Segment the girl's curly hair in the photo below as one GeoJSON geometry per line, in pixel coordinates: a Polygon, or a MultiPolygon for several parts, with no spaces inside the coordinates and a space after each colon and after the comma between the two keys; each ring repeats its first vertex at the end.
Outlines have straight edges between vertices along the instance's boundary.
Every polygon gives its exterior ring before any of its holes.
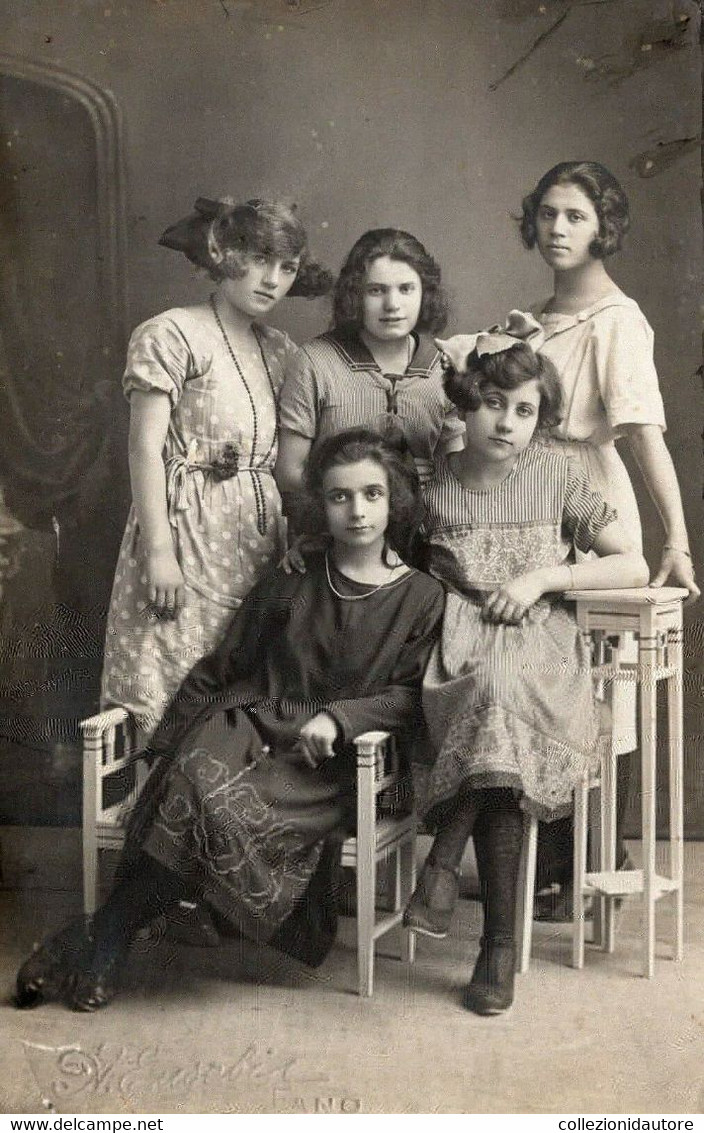
{"type": "Polygon", "coordinates": [[[592,241],[588,251],[596,259],[604,259],[620,250],[624,237],[630,227],[629,205],[627,196],[615,176],[604,166],[596,162],[580,161],[561,162],[550,169],[539,181],[534,190],[524,197],[522,204],[523,214],[520,223],[521,238],[527,248],[532,249],[537,241],[536,221],[539,207],[546,193],[554,186],[573,184],[583,191],[593,204],[599,221],[599,236],[592,241]]]}
{"type": "Polygon", "coordinates": [[[559,376],[552,362],[546,357],[536,352],[526,344],[520,342],[499,353],[478,355],[475,349],[468,355],[464,369],[460,372],[450,365],[446,368],[444,376],[444,387],[448,397],[461,413],[474,412],[482,405],[484,388],[491,385],[504,390],[512,390],[531,380],[538,380],[541,398],[538,415],[538,429],[545,432],[557,425],[562,420],[563,404],[563,393],[559,376]]]}
{"type": "Polygon", "coordinates": [[[389,549],[395,552],[405,561],[412,561],[416,539],[424,517],[424,508],[419,479],[411,457],[381,435],[367,428],[356,427],[323,438],[315,443],[308,457],[305,472],[305,487],[309,502],[305,522],[307,534],[318,534],[326,530],[323,488],[324,474],[332,467],[371,460],[382,468],[387,478],[389,494],[389,519],[385,537],[385,562],[389,549]]]}
{"type": "Polygon", "coordinates": [[[332,289],[333,277],[329,271],[310,258],[307,246],[307,235],[294,207],[275,201],[253,199],[239,205],[228,201],[199,198],[195,204],[195,212],[170,227],[162,234],[159,243],[184,253],[190,261],[205,269],[216,283],[227,277],[243,278],[247,253],[258,253],[284,258],[300,258],[300,265],[294,282],[287,295],[311,298],[326,294],[332,289]]]}
{"type": "Polygon", "coordinates": [[[422,284],[422,301],[416,328],[419,332],[440,333],[447,324],[449,303],[441,282],[441,269],[419,241],[409,233],[395,228],[382,228],[368,231],[359,238],[349,253],[335,284],[333,299],[333,326],[336,331],[359,331],[363,324],[362,308],[363,290],[366,271],[372,262],[383,256],[405,263],[417,272],[422,284]]]}

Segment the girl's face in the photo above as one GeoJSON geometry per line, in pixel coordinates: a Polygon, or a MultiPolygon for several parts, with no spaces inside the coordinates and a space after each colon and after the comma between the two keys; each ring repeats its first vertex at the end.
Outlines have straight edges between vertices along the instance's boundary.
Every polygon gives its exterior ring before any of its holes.
{"type": "Polygon", "coordinates": [[[593,260],[589,248],[592,242],[600,233],[599,219],[593,203],[577,185],[568,183],[553,186],[543,197],[538,208],[536,220],[537,243],[540,252],[547,264],[555,271],[563,271],[580,267],[593,260]]]}
{"type": "Polygon", "coordinates": [[[242,269],[244,273],[240,278],[225,277],[219,285],[219,291],[232,307],[249,317],[255,318],[266,314],[287,294],[294,282],[300,263],[299,256],[285,258],[252,251],[245,253],[242,259],[242,269]]]}
{"type": "Polygon", "coordinates": [[[364,331],[375,341],[387,343],[402,339],[412,332],[419,318],[422,300],[422,283],[419,275],[410,265],[385,255],[375,259],[366,270],[362,293],[362,321],[364,331]]]}
{"type": "Polygon", "coordinates": [[[323,474],[322,490],[327,527],[335,543],[347,548],[365,549],[382,551],[389,518],[389,490],[388,479],[385,469],[372,459],[366,458],[357,463],[332,466],[323,474]]]}
{"type": "Polygon", "coordinates": [[[541,399],[540,385],[538,379],[532,379],[511,390],[504,390],[492,384],[484,386],[481,392],[482,402],[477,410],[465,414],[466,431],[465,443],[467,450],[487,464],[512,466],[516,459],[532,440],[537,425],[541,399]]]}

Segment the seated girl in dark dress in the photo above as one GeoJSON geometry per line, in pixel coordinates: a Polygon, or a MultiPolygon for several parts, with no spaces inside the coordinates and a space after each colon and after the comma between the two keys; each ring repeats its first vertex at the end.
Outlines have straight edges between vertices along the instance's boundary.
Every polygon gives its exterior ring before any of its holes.
{"type": "Polygon", "coordinates": [[[135,933],[176,899],[188,896],[207,901],[231,925],[256,941],[270,943],[312,965],[320,964],[334,940],[335,912],[331,889],[340,840],[354,818],[356,769],[352,739],[370,728],[410,732],[420,724],[420,681],[443,614],[442,585],[402,561],[423,515],[418,482],[402,455],[369,430],[355,429],[324,439],[310,456],[307,477],[312,509],[323,517],[330,545],[309,557],[306,574],[271,570],[246,597],[221,645],[191,671],[151,741],[150,750],[161,756],[133,813],[118,884],[87,927],[80,920],[47,941],[21,968],[17,978],[17,1005],[30,1008],[50,996],[64,999],[76,1010],[92,1011],[108,1003],[117,990],[121,968],[135,933]]]}

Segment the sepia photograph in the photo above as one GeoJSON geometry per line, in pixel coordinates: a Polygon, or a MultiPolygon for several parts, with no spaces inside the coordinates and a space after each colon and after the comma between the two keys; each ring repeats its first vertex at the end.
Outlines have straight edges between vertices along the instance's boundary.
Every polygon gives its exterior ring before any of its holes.
{"type": "Polygon", "coordinates": [[[3,0],[0,28],[0,1114],[58,1117],[113,1115],[180,1115],[308,1114],[647,1115],[652,1121],[704,1112],[704,610],[704,492],[702,6],[692,0],[3,0]]]}

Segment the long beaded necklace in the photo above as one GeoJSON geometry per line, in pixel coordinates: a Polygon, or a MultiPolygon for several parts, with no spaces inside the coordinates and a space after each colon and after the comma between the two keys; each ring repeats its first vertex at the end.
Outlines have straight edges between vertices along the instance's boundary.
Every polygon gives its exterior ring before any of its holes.
{"type": "MultiPolygon", "coordinates": [[[[216,323],[220,331],[231,359],[249,399],[253,422],[252,445],[249,469],[252,481],[257,512],[257,526],[261,535],[265,535],[267,522],[265,497],[260,477],[256,470],[255,463],[258,438],[258,421],[255,401],[242,369],[236,356],[217,309],[216,298],[212,293],[210,301],[216,323]]],[[[256,324],[252,324],[252,330],[259,349],[262,361],[270,386],[274,403],[276,405],[276,393],[272,377],[256,324]]],[[[277,431],[275,426],[271,443],[260,463],[264,468],[276,444],[277,431]]]]}
{"type": "Polygon", "coordinates": [[[353,595],[342,594],[334,585],[331,577],[329,559],[329,555],[326,551],[325,558],[325,565],[327,581],[331,591],[335,596],[344,601],[360,601],[369,597],[383,589],[391,589],[403,582],[413,571],[409,570],[396,580],[392,582],[384,582],[363,594],[353,595]]]}

